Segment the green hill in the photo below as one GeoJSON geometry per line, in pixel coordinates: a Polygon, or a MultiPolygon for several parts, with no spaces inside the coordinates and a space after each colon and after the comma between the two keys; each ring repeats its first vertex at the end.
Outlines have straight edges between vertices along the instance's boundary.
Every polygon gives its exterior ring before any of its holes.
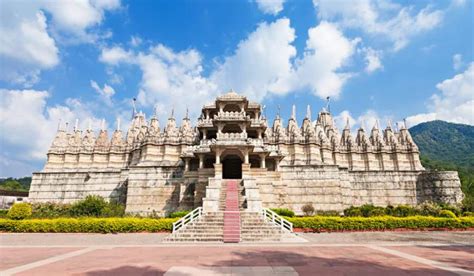
{"type": "Polygon", "coordinates": [[[465,210],[474,211],[474,126],[450,123],[442,121],[433,121],[431,122],[423,123],[410,128],[410,132],[421,153],[421,160],[424,167],[428,169],[445,170],[454,170],[458,171],[462,185],[462,189],[465,195],[463,203],[465,210]]]}
{"type": "Polygon", "coordinates": [[[422,156],[431,160],[441,161],[449,164],[468,169],[474,169],[474,126],[450,123],[442,121],[433,121],[431,122],[423,123],[410,128],[410,132],[419,148],[422,156]]]}

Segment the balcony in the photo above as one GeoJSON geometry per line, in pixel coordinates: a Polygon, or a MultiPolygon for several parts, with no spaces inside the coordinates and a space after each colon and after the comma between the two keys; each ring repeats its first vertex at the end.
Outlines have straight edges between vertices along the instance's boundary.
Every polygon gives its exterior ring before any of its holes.
{"type": "Polygon", "coordinates": [[[246,121],[251,119],[245,115],[247,114],[243,111],[244,112],[240,112],[234,111],[236,112],[230,111],[224,111],[220,112],[216,115],[214,115],[214,120],[225,121],[246,121]]]}

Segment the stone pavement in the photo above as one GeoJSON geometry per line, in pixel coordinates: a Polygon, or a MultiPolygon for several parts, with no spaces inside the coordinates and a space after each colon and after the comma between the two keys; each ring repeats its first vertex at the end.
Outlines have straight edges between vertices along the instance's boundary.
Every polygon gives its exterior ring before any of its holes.
{"type": "Polygon", "coordinates": [[[196,244],[164,244],[160,242],[167,234],[0,234],[0,275],[164,275],[385,275],[474,275],[474,232],[377,232],[343,233],[300,234],[310,242],[305,243],[231,244],[214,243],[196,244]]]}

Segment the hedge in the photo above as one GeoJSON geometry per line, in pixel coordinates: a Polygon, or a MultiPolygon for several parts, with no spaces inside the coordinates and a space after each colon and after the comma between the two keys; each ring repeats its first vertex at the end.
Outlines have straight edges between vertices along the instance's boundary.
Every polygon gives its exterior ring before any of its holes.
{"type": "Polygon", "coordinates": [[[287,217],[286,219],[293,223],[294,228],[298,228],[311,229],[315,231],[332,231],[355,230],[387,230],[404,228],[405,229],[427,229],[438,228],[459,229],[474,228],[474,217],[448,218],[422,216],[402,217],[397,217],[385,216],[364,218],[366,217],[316,217],[287,217]]]}
{"type": "Polygon", "coordinates": [[[141,232],[152,232],[171,231],[173,222],[179,219],[168,218],[164,219],[138,218],[57,218],[55,219],[32,219],[20,220],[0,219],[0,232],[19,232],[42,233],[118,233],[141,232]]]}

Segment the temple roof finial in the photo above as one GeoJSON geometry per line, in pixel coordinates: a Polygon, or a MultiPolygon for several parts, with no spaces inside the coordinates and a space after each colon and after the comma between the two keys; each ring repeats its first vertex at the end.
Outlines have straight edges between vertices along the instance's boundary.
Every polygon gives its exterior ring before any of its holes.
{"type": "Polygon", "coordinates": [[[330,99],[329,95],[326,99],[327,101],[326,108],[327,112],[331,113],[330,112],[330,99]]]}
{"type": "Polygon", "coordinates": [[[171,116],[169,117],[174,119],[174,106],[173,105],[171,112],[171,116]]]}
{"type": "Polygon", "coordinates": [[[117,123],[116,121],[117,125],[116,131],[117,129],[117,131],[121,131],[121,122],[120,118],[117,118],[117,123]]]}
{"type": "Polygon", "coordinates": [[[92,129],[92,119],[89,118],[88,121],[88,131],[91,131],[92,129]]]}
{"type": "Polygon", "coordinates": [[[292,112],[291,119],[296,120],[296,107],[293,103],[292,108],[292,112]]]}
{"type": "Polygon", "coordinates": [[[61,117],[58,121],[58,124],[57,131],[61,131],[62,129],[61,130],[62,122],[61,117]]]}
{"type": "Polygon", "coordinates": [[[311,122],[311,109],[310,105],[307,105],[306,118],[310,120],[311,122]]]}
{"type": "Polygon", "coordinates": [[[105,130],[105,119],[102,119],[101,124],[101,130],[105,130]]]}
{"type": "Polygon", "coordinates": [[[136,98],[133,98],[132,101],[132,119],[134,118],[137,113],[136,106],[136,98]]]}
{"type": "Polygon", "coordinates": [[[158,104],[155,104],[154,107],[154,111],[153,115],[156,119],[158,116],[157,117],[158,113],[158,104]]]}
{"type": "Polygon", "coordinates": [[[345,128],[346,130],[350,130],[350,121],[349,117],[346,117],[346,123],[345,128]]]}
{"type": "Polygon", "coordinates": [[[186,111],[185,118],[187,120],[189,120],[189,109],[190,108],[186,107],[186,111]]]}
{"type": "Polygon", "coordinates": [[[277,119],[280,119],[281,115],[281,107],[279,104],[277,107],[277,119]]]}
{"type": "Polygon", "coordinates": [[[75,121],[74,131],[78,131],[78,125],[79,121],[77,118],[75,121]]]}

